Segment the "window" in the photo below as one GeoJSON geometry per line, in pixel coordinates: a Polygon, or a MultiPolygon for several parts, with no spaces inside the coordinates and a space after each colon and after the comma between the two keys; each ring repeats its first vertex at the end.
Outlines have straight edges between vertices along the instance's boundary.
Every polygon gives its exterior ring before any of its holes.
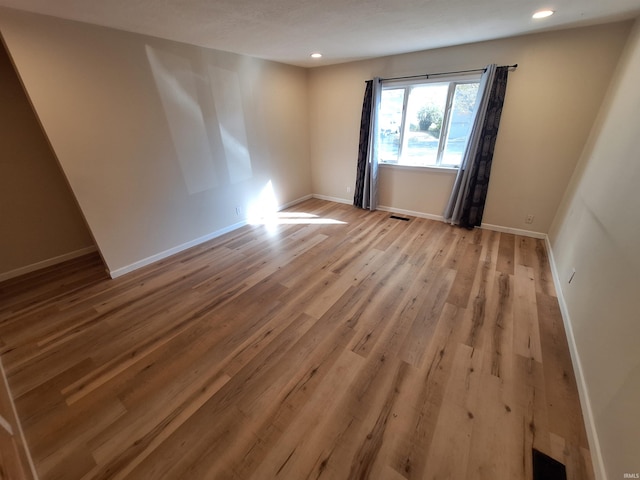
{"type": "Polygon", "coordinates": [[[467,79],[456,81],[444,81],[440,80],[427,83],[393,83],[383,86],[378,122],[379,137],[378,159],[380,163],[414,166],[430,166],[456,168],[460,165],[467,143],[473,121],[474,107],[479,85],[479,78],[467,79]]]}

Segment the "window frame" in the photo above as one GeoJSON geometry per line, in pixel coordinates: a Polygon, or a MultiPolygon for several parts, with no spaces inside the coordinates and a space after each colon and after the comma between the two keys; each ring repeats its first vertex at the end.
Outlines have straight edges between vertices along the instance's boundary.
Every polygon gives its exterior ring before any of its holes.
{"type": "MultiPolygon", "coordinates": [[[[456,87],[463,84],[480,84],[482,72],[436,76],[430,78],[426,77],[416,78],[383,80],[381,90],[404,89],[404,93],[401,120],[399,128],[399,142],[397,162],[381,161],[378,154],[378,164],[386,166],[434,169],[458,170],[460,165],[442,163],[444,152],[447,142],[456,87]],[[408,142],[407,131],[405,127],[409,100],[411,89],[432,84],[448,84],[447,94],[441,129],[438,140],[438,147],[435,163],[430,165],[422,165],[406,163],[401,163],[403,150],[408,142]]],[[[376,122],[379,130],[375,133],[380,137],[380,122],[376,122]]],[[[475,119],[475,107],[472,119],[475,119]]]]}

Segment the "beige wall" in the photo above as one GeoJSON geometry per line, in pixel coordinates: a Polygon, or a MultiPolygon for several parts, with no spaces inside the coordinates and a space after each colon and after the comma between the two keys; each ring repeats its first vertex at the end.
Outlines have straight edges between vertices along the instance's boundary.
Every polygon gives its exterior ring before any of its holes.
{"type": "Polygon", "coordinates": [[[117,275],[241,223],[266,186],[270,185],[278,205],[311,194],[308,142],[307,72],[303,69],[80,23],[2,9],[0,13],[0,29],[30,98],[110,271],[117,275]]]}
{"type": "MultiPolygon", "coordinates": [[[[351,200],[353,195],[346,190],[354,185],[360,116],[365,81],[375,76],[390,77],[478,68],[490,63],[520,65],[510,76],[500,131],[497,143],[484,219],[485,223],[546,233],[550,225],[593,122],[629,31],[630,23],[619,24],[546,33],[383,58],[313,69],[310,74],[310,97],[312,181],[314,193],[332,197],[351,200]],[[535,215],[535,222],[528,226],[524,221],[527,214],[535,215]]],[[[400,167],[382,167],[380,177],[381,186],[380,201],[382,205],[434,215],[442,215],[455,174],[413,169],[409,173],[400,167]]]]}
{"type": "Polygon", "coordinates": [[[550,239],[577,353],[607,474],[610,480],[623,478],[624,473],[640,474],[640,249],[640,145],[638,141],[640,118],[640,20],[635,25],[613,82],[550,233],[550,239]],[[576,273],[570,285],[567,281],[574,267],[576,273]]]}
{"type": "Polygon", "coordinates": [[[5,278],[26,270],[33,265],[80,251],[93,245],[93,241],[56,160],[44,136],[5,50],[0,41],[0,278],[5,278]]]}

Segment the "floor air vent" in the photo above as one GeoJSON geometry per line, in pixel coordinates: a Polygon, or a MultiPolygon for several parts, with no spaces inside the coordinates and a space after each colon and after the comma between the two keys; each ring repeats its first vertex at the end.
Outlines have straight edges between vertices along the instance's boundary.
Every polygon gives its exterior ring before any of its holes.
{"type": "Polygon", "coordinates": [[[393,219],[405,221],[410,221],[410,219],[409,218],[396,215],[391,215],[390,218],[393,219]]]}
{"type": "Polygon", "coordinates": [[[567,480],[565,466],[561,463],[533,448],[533,480],[567,480]]]}

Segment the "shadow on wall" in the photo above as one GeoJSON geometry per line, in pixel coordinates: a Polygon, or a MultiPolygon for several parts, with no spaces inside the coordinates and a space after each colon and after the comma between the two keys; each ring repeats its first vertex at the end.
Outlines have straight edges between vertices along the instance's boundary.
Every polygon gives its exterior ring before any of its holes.
{"type": "Polygon", "coordinates": [[[190,59],[146,45],[146,53],[167,120],[181,171],[189,193],[194,194],[230,183],[236,184],[252,178],[252,164],[248,145],[239,76],[236,72],[209,65],[199,69],[195,67],[190,59]]]}

